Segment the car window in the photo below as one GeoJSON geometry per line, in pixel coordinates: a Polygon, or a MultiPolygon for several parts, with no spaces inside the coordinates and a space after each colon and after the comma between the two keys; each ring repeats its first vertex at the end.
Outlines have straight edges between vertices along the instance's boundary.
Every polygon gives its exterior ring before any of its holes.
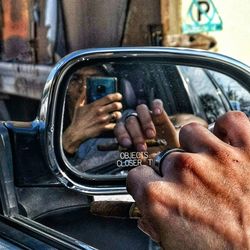
{"type": "Polygon", "coordinates": [[[209,72],[214,78],[221,88],[221,89],[228,99],[233,110],[244,111],[249,117],[250,113],[250,93],[241,85],[235,80],[228,76],[218,72],[213,71],[209,71],[209,72]]]}
{"type": "Polygon", "coordinates": [[[221,97],[221,93],[220,89],[215,86],[204,69],[191,67],[183,66],[179,67],[180,71],[184,78],[188,88],[193,105],[199,107],[199,113],[203,113],[210,124],[215,121],[217,117],[221,116],[223,114],[227,111],[224,103],[221,97]]]}

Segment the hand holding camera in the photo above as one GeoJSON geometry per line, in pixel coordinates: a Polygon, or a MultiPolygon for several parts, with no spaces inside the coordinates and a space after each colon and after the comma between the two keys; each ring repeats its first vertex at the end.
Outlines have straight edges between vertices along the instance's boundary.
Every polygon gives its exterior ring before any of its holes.
{"type": "Polygon", "coordinates": [[[76,152],[81,143],[90,138],[93,138],[98,136],[105,132],[112,131],[116,125],[116,121],[120,119],[122,115],[121,113],[122,105],[121,101],[123,96],[117,92],[116,82],[117,82],[116,78],[108,77],[88,77],[87,80],[87,90],[82,91],[82,92],[78,99],[74,108],[73,117],[71,122],[68,128],[64,131],[63,138],[63,145],[64,149],[67,153],[72,154],[76,152]]]}

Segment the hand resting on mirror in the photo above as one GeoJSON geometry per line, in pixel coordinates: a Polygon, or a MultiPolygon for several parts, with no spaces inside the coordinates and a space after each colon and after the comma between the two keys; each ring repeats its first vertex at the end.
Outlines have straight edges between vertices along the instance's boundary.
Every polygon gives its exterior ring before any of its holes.
{"type": "Polygon", "coordinates": [[[161,245],[165,249],[250,249],[250,183],[249,179],[250,173],[250,122],[243,112],[229,112],[221,117],[216,121],[213,133],[199,124],[193,123],[184,126],[180,132],[180,146],[186,151],[182,153],[172,153],[165,158],[162,164],[162,170],[163,176],[159,176],[153,169],[145,165],[133,169],[128,173],[127,184],[128,190],[135,200],[142,216],[138,222],[139,227],[161,245]]]}

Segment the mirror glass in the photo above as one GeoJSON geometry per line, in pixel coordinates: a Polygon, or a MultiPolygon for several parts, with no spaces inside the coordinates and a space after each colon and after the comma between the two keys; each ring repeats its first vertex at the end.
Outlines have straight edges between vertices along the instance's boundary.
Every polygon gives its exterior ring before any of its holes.
{"type": "Polygon", "coordinates": [[[77,175],[87,178],[117,178],[124,177],[130,169],[142,164],[145,159],[150,163],[151,159],[151,153],[164,149],[167,145],[168,138],[160,137],[147,142],[149,152],[139,153],[132,148],[128,149],[122,147],[118,144],[113,132],[116,123],[124,120],[128,113],[135,111],[137,105],[146,104],[150,108],[152,101],[157,98],[162,100],[165,109],[177,131],[181,126],[189,121],[203,121],[207,125],[213,123],[215,119],[229,110],[241,110],[250,115],[250,97],[249,90],[245,89],[237,80],[218,72],[203,68],[177,65],[153,61],[142,61],[136,60],[127,62],[122,60],[108,63],[100,63],[79,67],[70,74],[67,81],[67,90],[65,95],[62,136],[62,148],[67,161],[67,166],[77,175]]]}

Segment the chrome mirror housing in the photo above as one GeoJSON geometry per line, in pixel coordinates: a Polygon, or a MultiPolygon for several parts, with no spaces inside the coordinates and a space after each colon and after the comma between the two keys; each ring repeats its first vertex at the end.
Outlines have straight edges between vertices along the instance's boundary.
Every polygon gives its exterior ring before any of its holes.
{"type": "MultiPolygon", "coordinates": [[[[65,124],[69,90],[73,81],[82,82],[82,78],[77,78],[83,70],[85,78],[96,77],[107,77],[114,82],[118,83],[118,91],[124,96],[122,113],[140,103],[147,103],[154,98],[165,99],[154,91],[159,81],[159,93],[170,88],[166,93],[169,105],[166,101],[166,106],[176,103],[175,108],[169,109],[171,115],[179,112],[190,113],[200,116],[210,124],[221,114],[230,110],[241,110],[250,115],[250,68],[237,60],[219,54],[203,51],[186,49],[156,48],[125,48],[93,49],[78,51],[68,55],[59,61],[49,75],[43,94],[39,118],[45,126],[41,137],[50,169],[62,184],[71,189],[89,194],[111,194],[126,193],[126,175],[130,168],[119,169],[119,164],[125,164],[121,156],[122,151],[116,150],[117,158],[113,163],[112,167],[106,163],[94,165],[88,162],[88,169],[81,170],[79,163],[73,164],[64,148],[63,141],[63,134],[66,128],[65,124]],[[221,103],[219,108],[214,108],[215,103],[209,94],[198,96],[205,88],[212,89],[209,84],[214,87],[217,98],[221,103]],[[94,70],[95,74],[86,75],[86,69],[94,70]],[[147,87],[149,90],[142,99],[142,93],[147,87]],[[130,87],[134,90],[132,94],[125,91],[130,87]],[[168,79],[168,86],[161,83],[168,79]],[[185,98],[180,97],[182,92],[185,98]],[[141,84],[140,90],[136,88],[141,84]],[[99,73],[95,71],[98,67],[99,73]],[[180,88],[175,87],[180,84],[180,88]],[[241,97],[236,98],[236,94],[241,97]],[[186,98],[187,102],[182,101],[186,98]]],[[[106,91],[107,85],[98,85],[95,93],[101,94],[106,91]]],[[[94,137],[99,138],[114,139],[114,135],[110,133],[105,133],[94,137]]],[[[83,142],[83,148],[88,146],[83,142]]],[[[97,80],[92,80],[94,85],[97,80]]],[[[87,89],[85,96],[89,94],[87,89]]]]}

